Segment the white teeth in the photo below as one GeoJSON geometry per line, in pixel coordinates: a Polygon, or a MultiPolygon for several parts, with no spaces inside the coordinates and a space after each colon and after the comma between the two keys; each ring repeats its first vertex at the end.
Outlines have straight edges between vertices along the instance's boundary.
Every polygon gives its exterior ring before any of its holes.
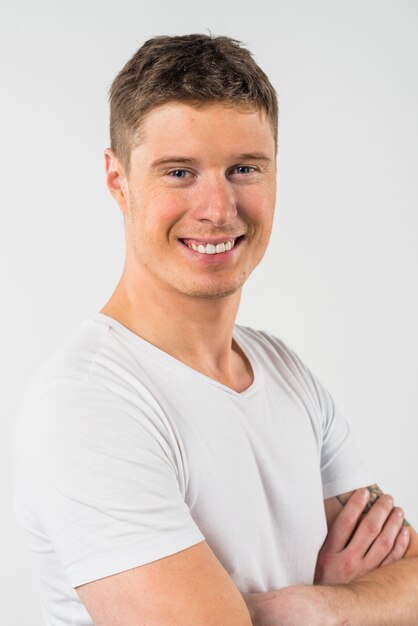
{"type": "Polygon", "coordinates": [[[231,250],[235,244],[235,240],[229,240],[215,245],[210,243],[205,246],[202,244],[197,245],[192,243],[186,245],[196,251],[202,254],[215,254],[220,253],[231,250]]]}

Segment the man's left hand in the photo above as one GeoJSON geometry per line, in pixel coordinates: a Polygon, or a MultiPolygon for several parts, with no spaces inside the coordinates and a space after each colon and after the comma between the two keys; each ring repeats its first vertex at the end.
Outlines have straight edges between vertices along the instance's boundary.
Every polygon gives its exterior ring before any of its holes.
{"type": "Polygon", "coordinates": [[[402,510],[394,506],[392,497],[388,495],[383,495],[379,497],[365,516],[363,512],[368,500],[362,489],[354,492],[332,525],[318,555],[314,581],[315,584],[344,584],[364,575],[380,566],[394,562],[402,558],[407,550],[410,538],[409,533],[401,527],[404,519],[402,510]]]}

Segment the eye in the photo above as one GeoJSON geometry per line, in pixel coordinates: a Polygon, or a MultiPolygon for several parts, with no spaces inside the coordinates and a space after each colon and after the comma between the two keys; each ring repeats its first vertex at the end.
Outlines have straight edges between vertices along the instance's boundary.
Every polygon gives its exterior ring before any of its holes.
{"type": "Polygon", "coordinates": [[[185,178],[186,174],[190,173],[186,170],[182,169],[176,169],[168,172],[168,175],[172,177],[179,178],[185,178]]]}
{"type": "Polygon", "coordinates": [[[251,174],[257,171],[255,167],[251,166],[235,166],[232,171],[236,171],[239,174],[251,174]]]}

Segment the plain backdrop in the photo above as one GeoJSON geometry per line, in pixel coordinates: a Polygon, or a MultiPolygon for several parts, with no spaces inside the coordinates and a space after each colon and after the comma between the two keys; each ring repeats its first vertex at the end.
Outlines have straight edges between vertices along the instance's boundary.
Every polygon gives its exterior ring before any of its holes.
{"type": "Polygon", "coordinates": [[[418,132],[418,2],[405,0],[238,1],[201,3],[194,1],[67,1],[3,2],[0,11],[1,97],[0,101],[1,173],[1,378],[0,489],[1,493],[0,576],[2,623],[8,626],[42,626],[41,607],[25,549],[11,509],[12,491],[11,433],[20,398],[33,370],[85,320],[98,311],[109,298],[121,274],[124,258],[124,235],[121,214],[105,186],[103,150],[108,146],[108,89],[117,72],[146,39],[159,34],[211,33],[232,36],[247,45],[278,91],[280,107],[277,208],[273,235],[267,254],[244,288],[238,323],[273,332],[293,348],[330,391],[351,425],[381,488],[393,494],[414,526],[418,526],[417,475],[417,404],[418,132]]]}

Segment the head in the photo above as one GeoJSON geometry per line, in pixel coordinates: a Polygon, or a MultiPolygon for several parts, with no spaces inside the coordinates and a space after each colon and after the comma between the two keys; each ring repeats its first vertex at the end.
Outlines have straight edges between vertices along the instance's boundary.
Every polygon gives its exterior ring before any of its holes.
{"type": "Polygon", "coordinates": [[[181,36],[157,36],[145,42],[126,64],[113,81],[109,92],[110,110],[110,132],[111,148],[129,175],[131,150],[141,141],[142,123],[148,112],[157,107],[170,102],[181,102],[200,108],[212,103],[223,103],[264,112],[270,124],[277,152],[278,126],[278,105],[276,93],[267,76],[254,60],[250,52],[238,41],[225,36],[214,37],[202,34],[192,34],[181,36]]]}
{"type": "Polygon", "coordinates": [[[236,293],[262,258],[270,236],[275,202],[275,168],[277,145],[277,96],[267,77],[237,40],[199,35],[152,38],[140,48],[117,76],[110,89],[110,119],[111,147],[105,151],[108,186],[124,214],[127,248],[125,271],[131,284],[131,291],[144,285],[173,294],[196,298],[220,298],[236,293]],[[203,245],[208,255],[198,246],[203,245]]]}

